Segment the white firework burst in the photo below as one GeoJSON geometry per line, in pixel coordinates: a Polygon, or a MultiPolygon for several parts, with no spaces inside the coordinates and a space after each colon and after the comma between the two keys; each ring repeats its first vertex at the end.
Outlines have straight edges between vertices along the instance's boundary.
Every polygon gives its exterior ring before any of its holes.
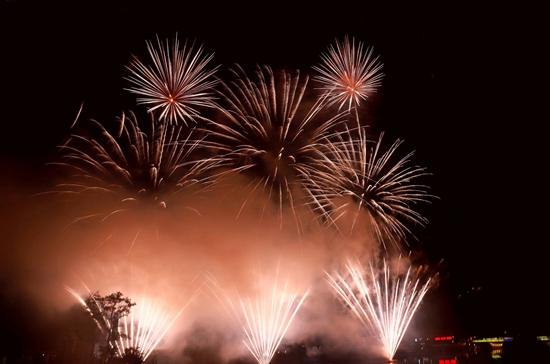
{"type": "Polygon", "coordinates": [[[212,102],[213,95],[210,91],[217,81],[211,77],[217,70],[219,65],[211,70],[206,69],[207,64],[211,61],[214,55],[203,55],[203,49],[201,45],[195,52],[193,44],[188,46],[187,41],[181,50],[176,36],[171,47],[168,41],[163,45],[157,36],[158,49],[155,48],[151,42],[147,42],[147,49],[154,65],[148,66],[135,57],[130,67],[126,67],[131,74],[125,78],[134,86],[126,89],[132,93],[139,95],[137,99],[137,105],[147,105],[149,112],[158,112],[157,120],[175,124],[182,122],[186,124],[195,123],[202,118],[197,108],[202,107],[212,107],[212,102]]]}
{"type": "Polygon", "coordinates": [[[199,136],[196,130],[185,131],[182,126],[171,126],[151,119],[148,132],[141,129],[133,112],[127,112],[110,127],[91,119],[87,120],[89,128],[77,128],[80,132],[72,134],[65,144],[60,146],[60,160],[50,163],[58,168],[56,173],[65,175],[65,182],[58,184],[54,190],[41,194],[54,194],[67,197],[72,201],[85,196],[102,201],[101,212],[76,218],[73,222],[91,217],[104,215],[103,220],[113,215],[128,211],[164,209],[171,205],[170,201],[178,201],[179,191],[194,187],[195,193],[202,191],[218,181],[220,177],[210,172],[221,162],[214,158],[203,158],[200,150],[203,146],[204,136],[199,136]]]}
{"type": "Polygon", "coordinates": [[[346,104],[349,111],[353,107],[359,107],[361,101],[367,99],[380,85],[384,74],[379,71],[384,67],[382,63],[378,62],[378,57],[373,57],[373,48],[365,47],[361,41],[356,46],[355,39],[350,40],[346,35],[343,42],[336,41],[336,47],[330,45],[328,54],[321,54],[322,62],[319,66],[314,66],[313,69],[321,74],[312,78],[322,84],[321,89],[328,94],[327,102],[331,105],[338,104],[339,109],[343,108],[346,104]]]}
{"type": "Polygon", "coordinates": [[[299,70],[292,74],[286,71],[275,72],[268,66],[259,67],[255,73],[256,79],[249,78],[239,66],[233,72],[237,79],[230,83],[221,82],[220,100],[224,103],[217,106],[221,114],[219,120],[211,121],[211,126],[207,131],[212,148],[220,151],[233,171],[243,173],[252,178],[249,188],[254,192],[263,190],[277,206],[273,211],[265,209],[269,213],[274,212],[282,224],[283,206],[289,208],[293,215],[299,219],[297,211],[300,203],[303,187],[299,177],[308,174],[300,171],[309,168],[309,160],[315,153],[315,145],[323,141],[343,119],[348,111],[327,115],[323,111],[326,105],[323,98],[312,105],[305,104],[302,100],[309,80],[308,76],[300,77],[299,70]]]}
{"type": "Polygon", "coordinates": [[[328,149],[319,153],[320,161],[315,164],[316,168],[309,168],[309,178],[305,179],[311,197],[310,202],[329,224],[337,225],[337,221],[345,216],[351,221],[350,234],[360,217],[367,216],[367,221],[375,236],[383,245],[386,238],[395,243],[404,240],[410,231],[402,220],[407,220],[424,226],[429,221],[413,208],[412,204],[429,201],[428,187],[422,184],[413,183],[416,179],[429,174],[421,167],[408,165],[413,154],[412,152],[394,162],[394,154],[403,141],[397,139],[386,152],[382,152],[381,148],[383,137],[383,132],[376,143],[367,139],[365,129],[363,128],[358,131],[349,129],[319,147],[328,149]]]}

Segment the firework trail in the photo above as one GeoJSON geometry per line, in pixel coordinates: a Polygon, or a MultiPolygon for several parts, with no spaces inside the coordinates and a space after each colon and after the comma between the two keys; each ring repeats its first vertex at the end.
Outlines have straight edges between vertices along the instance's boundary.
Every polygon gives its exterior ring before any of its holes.
{"type": "Polygon", "coordinates": [[[194,52],[194,45],[188,46],[186,41],[182,49],[180,49],[177,34],[171,48],[167,39],[164,46],[157,35],[158,50],[150,42],[146,42],[148,51],[154,66],[147,66],[135,57],[130,67],[126,67],[131,74],[125,78],[134,86],[126,89],[132,93],[139,95],[137,99],[137,105],[148,105],[148,112],[158,112],[158,121],[173,124],[182,122],[187,125],[191,122],[195,123],[202,118],[196,107],[212,107],[213,94],[210,90],[216,85],[217,81],[212,78],[219,66],[207,71],[206,67],[214,55],[203,55],[202,45],[194,52]]]}
{"type": "Polygon", "coordinates": [[[423,298],[429,289],[432,278],[428,278],[425,282],[421,284],[423,271],[421,266],[415,274],[411,265],[404,274],[390,271],[388,264],[384,261],[382,273],[376,272],[371,261],[370,269],[366,269],[359,262],[355,263],[349,261],[344,276],[336,272],[332,274],[325,272],[327,276],[327,281],[342,300],[352,311],[367,330],[377,336],[381,341],[388,360],[392,360],[411,321],[423,298]]]}
{"type": "Polygon", "coordinates": [[[308,76],[300,77],[299,70],[292,74],[285,71],[274,73],[269,66],[258,67],[255,73],[255,79],[249,78],[239,65],[232,72],[236,78],[232,83],[220,82],[221,89],[220,94],[222,103],[218,104],[219,120],[211,122],[208,132],[212,141],[211,146],[219,151],[229,161],[227,167],[238,173],[244,172],[253,179],[247,189],[252,191],[250,195],[263,190],[276,205],[276,212],[265,209],[262,213],[277,215],[282,226],[283,209],[288,207],[299,225],[298,207],[303,194],[303,185],[299,177],[308,175],[303,171],[309,169],[309,160],[314,154],[314,147],[330,134],[335,126],[343,122],[344,112],[326,118],[321,112],[324,108],[324,97],[308,108],[302,101],[308,82],[308,76]]]}
{"type": "Polygon", "coordinates": [[[72,222],[96,216],[103,216],[103,220],[113,215],[130,210],[156,208],[165,209],[169,205],[169,201],[184,189],[195,188],[195,193],[200,192],[217,182],[217,177],[211,171],[220,161],[219,159],[205,158],[200,155],[204,138],[195,131],[184,132],[181,126],[171,126],[151,120],[149,134],[141,130],[134,114],[131,112],[115,120],[116,131],[110,133],[107,127],[94,120],[89,120],[90,127],[70,136],[67,142],[59,147],[61,154],[60,161],[50,163],[58,167],[58,173],[64,173],[69,182],[58,184],[54,191],[46,192],[69,197],[73,199],[89,195],[94,198],[103,197],[106,205],[116,206],[108,211],[79,217],[72,222]]]}
{"type": "Polygon", "coordinates": [[[138,348],[146,360],[156,347],[178,318],[189,305],[200,293],[196,292],[179,311],[172,310],[168,310],[162,305],[160,301],[154,301],[143,298],[129,316],[124,317],[122,325],[123,329],[122,332],[124,337],[120,338],[118,343],[119,353],[124,353],[125,349],[130,348],[138,348]]]}
{"type": "Polygon", "coordinates": [[[278,286],[278,269],[273,285],[260,278],[257,282],[254,290],[258,292],[254,296],[242,297],[239,293],[236,305],[235,303],[212,276],[207,276],[207,281],[205,285],[222,305],[225,312],[238,333],[244,336],[243,342],[259,364],[269,364],[296,314],[310,291],[309,288],[301,295],[289,287],[288,279],[282,286],[278,286]]]}
{"type": "Polygon", "coordinates": [[[366,100],[371,93],[375,92],[380,85],[384,74],[379,72],[384,65],[378,62],[378,57],[373,58],[373,48],[365,48],[362,42],[355,43],[355,38],[350,41],[346,35],[343,42],[336,41],[336,48],[330,45],[328,54],[321,54],[322,62],[319,66],[311,67],[321,74],[314,76],[314,80],[322,84],[321,88],[327,97],[327,101],[330,106],[337,104],[339,109],[343,108],[347,104],[348,110],[359,107],[361,100],[366,100]]]}
{"type": "MultiPolygon", "coordinates": [[[[170,309],[159,299],[151,299],[149,295],[143,294],[136,307],[132,309],[129,315],[124,317],[120,320],[118,329],[121,335],[115,343],[115,350],[121,358],[124,354],[126,349],[133,348],[139,349],[145,361],[158,345],[169,330],[184,311],[194,300],[200,293],[198,289],[179,310],[170,309]]],[[[63,286],[90,314],[93,318],[102,335],[107,338],[107,334],[111,329],[111,323],[102,314],[101,318],[94,317],[92,307],[89,307],[85,300],[73,289],[68,286],[63,286]]],[[[88,293],[88,297],[93,298],[95,293],[91,291],[85,283],[81,281],[88,293]]],[[[101,315],[103,310],[100,303],[94,299],[95,306],[101,315]]]]}
{"type": "Polygon", "coordinates": [[[416,179],[426,175],[425,168],[408,165],[413,154],[412,152],[401,158],[394,161],[394,154],[403,141],[397,139],[386,152],[382,152],[383,132],[376,143],[367,140],[365,129],[356,130],[349,129],[334,135],[331,140],[320,147],[328,149],[319,155],[320,162],[315,164],[315,169],[308,170],[307,187],[311,195],[310,202],[329,224],[338,227],[337,221],[345,216],[351,220],[350,234],[358,223],[361,216],[367,216],[367,222],[377,240],[385,246],[384,240],[388,239],[396,244],[405,239],[407,233],[411,233],[401,219],[422,225],[427,224],[427,219],[411,207],[412,203],[425,202],[432,196],[426,193],[428,186],[413,183],[416,179]]]}

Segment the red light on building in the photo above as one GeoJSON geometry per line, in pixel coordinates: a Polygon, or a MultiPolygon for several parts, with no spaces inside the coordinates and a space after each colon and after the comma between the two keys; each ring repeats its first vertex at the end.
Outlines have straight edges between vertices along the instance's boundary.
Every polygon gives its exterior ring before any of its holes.
{"type": "Polygon", "coordinates": [[[439,364],[457,364],[457,360],[455,359],[439,359],[439,364]]]}

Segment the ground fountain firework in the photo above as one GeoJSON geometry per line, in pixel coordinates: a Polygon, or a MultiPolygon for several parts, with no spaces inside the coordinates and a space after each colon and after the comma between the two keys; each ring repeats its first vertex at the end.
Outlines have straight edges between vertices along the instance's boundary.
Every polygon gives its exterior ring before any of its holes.
{"type": "Polygon", "coordinates": [[[423,275],[423,266],[415,270],[412,266],[408,266],[405,273],[401,273],[399,265],[396,270],[391,270],[389,264],[384,260],[382,270],[378,271],[373,261],[366,267],[358,261],[349,260],[343,273],[336,272],[330,273],[326,272],[327,281],[337,294],[350,309],[368,331],[380,339],[387,359],[392,360],[409,325],[423,298],[429,289],[433,277],[427,277],[423,275]]]}
{"type": "Polygon", "coordinates": [[[208,276],[206,286],[208,290],[222,306],[225,313],[239,335],[243,337],[243,343],[259,364],[270,364],[291,323],[310,291],[309,288],[303,292],[292,289],[288,279],[282,285],[278,281],[278,268],[275,277],[264,278],[259,277],[253,290],[255,293],[243,295],[238,292],[236,300],[232,298],[219,284],[213,276],[208,276]]]}
{"type": "Polygon", "coordinates": [[[135,308],[129,316],[125,317],[122,325],[124,338],[121,337],[118,343],[119,353],[124,353],[126,349],[133,348],[139,348],[145,361],[161,341],[165,335],[191,302],[196,298],[198,294],[194,294],[189,300],[179,311],[166,308],[160,301],[145,297],[139,300],[135,308]]]}
{"type": "MultiPolygon", "coordinates": [[[[114,343],[114,349],[117,356],[122,357],[129,350],[138,350],[144,361],[151,355],[170,329],[190,304],[196,299],[201,292],[197,290],[184,304],[178,307],[172,307],[158,297],[146,292],[136,295],[135,306],[131,307],[130,312],[119,320],[116,331],[121,335],[114,343]]],[[[74,289],[65,285],[65,289],[88,311],[94,320],[102,336],[105,340],[113,328],[111,323],[104,314],[99,317],[93,314],[94,310],[103,313],[103,306],[94,298],[99,296],[99,292],[94,292],[81,280],[82,284],[87,292],[85,299],[74,289]]]]}

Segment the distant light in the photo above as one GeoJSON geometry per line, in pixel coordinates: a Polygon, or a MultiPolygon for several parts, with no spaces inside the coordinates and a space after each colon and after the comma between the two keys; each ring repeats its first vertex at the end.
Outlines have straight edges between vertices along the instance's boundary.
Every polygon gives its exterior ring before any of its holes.
{"type": "Polygon", "coordinates": [[[439,359],[439,364],[457,364],[457,360],[455,359],[439,359]]]}
{"type": "Polygon", "coordinates": [[[471,340],[475,343],[490,342],[488,343],[495,342],[509,342],[513,341],[513,337],[494,337],[492,338],[485,338],[473,340],[471,340]]]}

